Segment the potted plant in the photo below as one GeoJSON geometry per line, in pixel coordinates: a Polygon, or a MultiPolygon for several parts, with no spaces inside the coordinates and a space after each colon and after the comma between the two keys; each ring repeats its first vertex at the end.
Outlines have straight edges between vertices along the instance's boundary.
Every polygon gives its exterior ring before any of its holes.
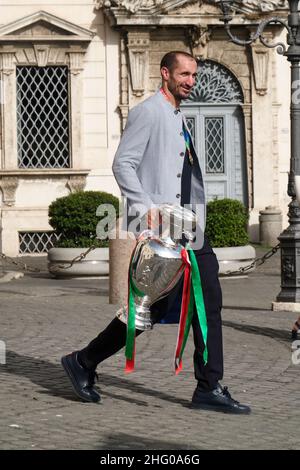
{"type": "Polygon", "coordinates": [[[48,266],[49,270],[53,275],[61,277],[71,276],[92,276],[107,275],[109,271],[109,262],[108,239],[102,240],[96,239],[96,232],[97,226],[101,220],[107,214],[97,212],[100,205],[109,204],[113,206],[117,217],[119,212],[119,200],[114,196],[105,192],[89,191],[78,191],[67,196],[59,198],[52,202],[49,208],[49,222],[55,231],[59,236],[54,248],[51,248],[48,253],[48,266]],[[91,250],[84,259],[75,262],[70,266],[71,261],[93,246],[98,247],[91,250]]]}
{"type": "Polygon", "coordinates": [[[219,273],[223,275],[230,271],[236,271],[242,267],[248,266],[255,258],[255,249],[249,243],[249,237],[247,231],[247,227],[249,216],[248,211],[240,201],[226,198],[224,199],[210,201],[207,205],[207,212],[206,233],[216,255],[218,259],[220,267],[219,273]]]}

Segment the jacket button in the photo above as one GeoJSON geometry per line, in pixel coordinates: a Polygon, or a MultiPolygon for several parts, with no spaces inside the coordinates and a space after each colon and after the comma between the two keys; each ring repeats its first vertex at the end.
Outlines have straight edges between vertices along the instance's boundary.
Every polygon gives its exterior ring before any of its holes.
{"type": "Polygon", "coordinates": [[[178,173],[177,176],[179,178],[182,176],[181,173],[178,173]]]}
{"type": "Polygon", "coordinates": [[[180,132],[180,136],[183,136],[185,134],[182,132],[180,132]]]}
{"type": "Polygon", "coordinates": [[[182,158],[184,156],[184,152],[181,152],[180,155],[182,158]]]}
{"type": "Polygon", "coordinates": [[[177,115],[179,111],[176,109],[174,112],[175,115],[177,115]]]}
{"type": "Polygon", "coordinates": [[[176,198],[180,198],[181,196],[182,195],[178,194],[177,193],[176,198]]]}

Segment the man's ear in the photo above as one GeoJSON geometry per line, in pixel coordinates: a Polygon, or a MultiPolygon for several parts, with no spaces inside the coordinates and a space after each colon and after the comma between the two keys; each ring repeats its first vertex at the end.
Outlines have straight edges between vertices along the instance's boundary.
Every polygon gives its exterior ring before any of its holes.
{"type": "Polygon", "coordinates": [[[162,67],[161,70],[161,75],[164,80],[168,80],[169,78],[170,73],[168,68],[166,67],[162,67]]]}

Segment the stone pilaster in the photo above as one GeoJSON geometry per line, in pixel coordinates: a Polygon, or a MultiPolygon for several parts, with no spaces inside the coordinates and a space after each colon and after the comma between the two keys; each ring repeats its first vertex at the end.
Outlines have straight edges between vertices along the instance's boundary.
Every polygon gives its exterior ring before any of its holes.
{"type": "Polygon", "coordinates": [[[128,77],[128,70],[126,58],[126,50],[125,39],[123,36],[120,41],[120,50],[121,72],[121,90],[120,103],[119,108],[121,116],[121,126],[122,130],[124,130],[127,120],[129,108],[129,93],[128,86],[129,88],[128,77]]]}
{"type": "Polygon", "coordinates": [[[72,138],[71,143],[71,159],[73,168],[82,168],[83,161],[82,156],[83,155],[82,148],[82,131],[83,127],[82,118],[82,78],[81,73],[83,69],[83,59],[85,51],[75,46],[71,46],[70,50],[68,54],[69,58],[69,64],[70,92],[71,108],[71,134],[72,138]]]}
{"type": "Polygon", "coordinates": [[[3,136],[2,155],[1,168],[13,169],[16,168],[17,162],[17,135],[16,128],[17,130],[16,93],[16,80],[15,51],[12,46],[3,46],[0,50],[0,68],[2,79],[2,89],[3,95],[2,99],[3,109],[2,123],[3,127],[3,136]]]}

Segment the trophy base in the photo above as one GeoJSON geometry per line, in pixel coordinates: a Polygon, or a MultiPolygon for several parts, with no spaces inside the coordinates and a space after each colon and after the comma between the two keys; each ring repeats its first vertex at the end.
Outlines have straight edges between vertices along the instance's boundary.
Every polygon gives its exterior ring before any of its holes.
{"type": "MultiPolygon", "coordinates": [[[[151,319],[151,312],[149,308],[140,306],[136,306],[135,327],[137,329],[143,331],[149,330],[153,329],[153,323],[151,319]]],[[[119,320],[126,324],[127,324],[128,314],[127,310],[127,306],[123,306],[117,311],[116,316],[119,320]]]]}

